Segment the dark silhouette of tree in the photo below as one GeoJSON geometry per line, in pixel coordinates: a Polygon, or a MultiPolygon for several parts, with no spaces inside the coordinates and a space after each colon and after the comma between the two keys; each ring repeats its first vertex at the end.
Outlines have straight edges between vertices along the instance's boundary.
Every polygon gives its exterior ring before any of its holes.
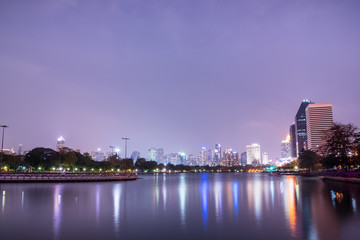
{"type": "Polygon", "coordinates": [[[316,166],[317,165],[320,163],[321,157],[317,153],[310,150],[305,150],[300,153],[298,161],[299,163],[299,167],[302,168],[306,168],[310,171],[308,172],[312,172],[316,166]]]}
{"type": "Polygon", "coordinates": [[[358,157],[357,157],[359,146],[360,139],[360,135],[357,127],[351,124],[346,124],[334,123],[333,127],[326,131],[325,132],[325,138],[324,136],[325,143],[321,149],[325,156],[323,164],[328,167],[339,166],[339,165],[343,168],[348,169],[352,165],[357,163],[358,157]]]}

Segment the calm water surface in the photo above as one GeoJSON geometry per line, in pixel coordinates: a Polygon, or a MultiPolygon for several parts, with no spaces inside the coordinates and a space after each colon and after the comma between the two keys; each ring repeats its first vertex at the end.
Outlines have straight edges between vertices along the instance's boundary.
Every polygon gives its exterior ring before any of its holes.
{"type": "Polygon", "coordinates": [[[1,239],[186,239],[329,239],[360,239],[360,185],[324,181],[318,179],[289,176],[275,177],[264,174],[220,173],[213,174],[204,173],[200,174],[141,175],[139,180],[128,182],[82,183],[50,184],[0,184],[1,197],[0,222],[0,231],[1,239]]]}

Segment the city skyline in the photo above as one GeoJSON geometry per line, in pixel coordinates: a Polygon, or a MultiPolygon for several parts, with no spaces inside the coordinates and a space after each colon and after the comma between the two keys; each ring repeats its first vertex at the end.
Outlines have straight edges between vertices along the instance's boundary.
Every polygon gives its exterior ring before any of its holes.
{"type": "Polygon", "coordinates": [[[279,143],[287,133],[302,99],[310,99],[316,103],[329,102],[333,104],[334,121],[360,126],[360,114],[358,110],[360,99],[358,95],[360,70],[357,65],[360,59],[359,1],[353,1],[343,4],[336,1],[290,2],[284,1],[280,4],[270,1],[231,3],[201,1],[195,6],[187,2],[162,2],[146,3],[109,1],[98,5],[96,1],[38,2],[23,2],[1,1],[0,6],[0,26],[2,30],[0,66],[0,75],[2,86],[0,90],[1,124],[9,125],[5,132],[4,148],[22,146],[24,151],[37,147],[49,147],[55,149],[55,140],[62,135],[70,148],[88,151],[116,146],[124,149],[123,137],[129,137],[128,153],[139,150],[143,156],[150,147],[164,148],[168,152],[181,152],[197,154],[202,146],[212,146],[219,142],[224,149],[231,147],[241,153],[247,144],[258,143],[271,159],[279,156],[279,143]]]}

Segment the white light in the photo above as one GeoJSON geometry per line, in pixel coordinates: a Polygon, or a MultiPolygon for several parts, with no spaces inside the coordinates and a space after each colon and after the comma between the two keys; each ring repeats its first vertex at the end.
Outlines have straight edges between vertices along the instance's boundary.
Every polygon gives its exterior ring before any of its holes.
{"type": "Polygon", "coordinates": [[[117,152],[120,152],[120,150],[121,149],[117,148],[116,147],[115,152],[119,153],[117,152]]]}

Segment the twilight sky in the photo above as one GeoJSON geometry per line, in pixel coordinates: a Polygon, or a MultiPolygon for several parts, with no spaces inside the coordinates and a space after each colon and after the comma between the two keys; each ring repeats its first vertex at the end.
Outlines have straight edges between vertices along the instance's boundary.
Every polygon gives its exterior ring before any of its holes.
{"type": "Polygon", "coordinates": [[[143,156],[147,156],[147,149],[151,147],[163,147],[166,153],[182,151],[197,154],[203,146],[214,147],[215,142],[242,152],[247,144],[259,143],[263,151],[269,152],[270,160],[280,155],[280,141],[285,138],[302,99],[307,98],[317,102],[332,102],[335,121],[360,125],[360,1],[356,0],[314,0],[234,1],[198,0],[152,1],[145,0],[63,1],[48,0],[30,1],[1,0],[0,5],[0,123],[9,125],[5,135],[5,147],[17,148],[21,142],[25,151],[40,146],[55,148],[57,138],[63,134],[68,147],[85,151],[95,150],[99,147],[108,152],[111,144],[123,149],[122,137],[130,137],[128,152],[139,150],[143,156]]]}

